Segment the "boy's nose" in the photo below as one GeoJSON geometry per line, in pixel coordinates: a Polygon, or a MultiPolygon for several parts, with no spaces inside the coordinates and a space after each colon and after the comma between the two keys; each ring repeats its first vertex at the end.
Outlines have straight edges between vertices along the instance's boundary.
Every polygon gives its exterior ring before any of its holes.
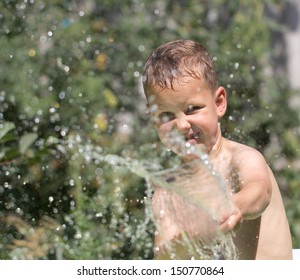
{"type": "Polygon", "coordinates": [[[187,116],[184,114],[180,114],[182,115],[178,115],[176,121],[178,131],[182,133],[187,133],[191,127],[191,126],[188,120],[187,121],[187,116]]]}

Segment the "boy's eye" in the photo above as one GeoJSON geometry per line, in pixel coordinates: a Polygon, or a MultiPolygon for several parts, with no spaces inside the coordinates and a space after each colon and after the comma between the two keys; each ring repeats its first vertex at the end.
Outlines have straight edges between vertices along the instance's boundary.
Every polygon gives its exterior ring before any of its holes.
{"type": "Polygon", "coordinates": [[[187,109],[186,113],[193,113],[193,112],[198,110],[202,108],[199,106],[189,105],[187,109]]]}
{"type": "Polygon", "coordinates": [[[170,112],[164,112],[159,115],[159,119],[161,123],[165,123],[173,119],[174,119],[174,114],[170,112]]]}

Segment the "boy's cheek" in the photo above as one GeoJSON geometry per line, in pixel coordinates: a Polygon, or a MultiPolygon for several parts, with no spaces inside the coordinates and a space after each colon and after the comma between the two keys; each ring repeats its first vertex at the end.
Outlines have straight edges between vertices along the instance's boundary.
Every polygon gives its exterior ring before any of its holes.
{"type": "Polygon", "coordinates": [[[177,151],[180,147],[181,139],[178,139],[172,135],[172,130],[158,130],[158,135],[161,141],[166,147],[167,148],[172,150],[176,153],[179,151],[177,151]]]}
{"type": "Polygon", "coordinates": [[[157,132],[159,137],[161,141],[165,144],[165,143],[167,139],[166,133],[162,132],[161,130],[157,129],[157,132]]]}
{"type": "Polygon", "coordinates": [[[172,129],[169,127],[164,127],[162,128],[161,126],[157,128],[157,132],[159,137],[163,144],[165,144],[167,147],[168,143],[175,141],[174,140],[174,138],[172,136],[172,129]]]}
{"type": "Polygon", "coordinates": [[[166,137],[168,133],[170,135],[174,129],[173,130],[173,126],[171,122],[167,122],[169,123],[161,123],[163,124],[159,123],[157,125],[157,129],[160,133],[165,134],[166,134],[166,137]]]}

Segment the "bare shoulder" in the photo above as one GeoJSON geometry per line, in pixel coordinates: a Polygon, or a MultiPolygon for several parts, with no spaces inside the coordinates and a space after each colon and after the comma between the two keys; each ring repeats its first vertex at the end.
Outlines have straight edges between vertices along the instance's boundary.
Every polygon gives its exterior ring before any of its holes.
{"type": "Polygon", "coordinates": [[[239,183],[239,188],[252,184],[263,186],[267,189],[270,189],[272,184],[271,179],[269,167],[263,155],[257,150],[249,146],[232,141],[227,142],[227,148],[230,152],[231,156],[231,164],[237,175],[238,173],[239,183]]]}
{"type": "Polygon", "coordinates": [[[254,167],[254,166],[258,167],[265,166],[267,169],[267,164],[263,155],[257,150],[249,146],[236,142],[230,140],[226,140],[228,141],[227,146],[231,153],[232,157],[233,163],[241,168],[247,168],[247,169],[252,166],[254,167]]]}

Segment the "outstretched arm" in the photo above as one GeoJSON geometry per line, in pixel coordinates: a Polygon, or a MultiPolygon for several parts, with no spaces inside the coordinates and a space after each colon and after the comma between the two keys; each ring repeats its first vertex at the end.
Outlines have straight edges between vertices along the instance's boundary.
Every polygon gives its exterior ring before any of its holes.
{"type": "Polygon", "coordinates": [[[268,167],[262,155],[257,151],[251,148],[245,148],[239,152],[235,159],[234,164],[237,166],[239,178],[239,189],[232,197],[234,204],[232,211],[232,215],[220,225],[223,231],[227,231],[231,230],[241,221],[254,219],[260,216],[268,206],[271,198],[272,186],[268,171],[268,167]]]}

